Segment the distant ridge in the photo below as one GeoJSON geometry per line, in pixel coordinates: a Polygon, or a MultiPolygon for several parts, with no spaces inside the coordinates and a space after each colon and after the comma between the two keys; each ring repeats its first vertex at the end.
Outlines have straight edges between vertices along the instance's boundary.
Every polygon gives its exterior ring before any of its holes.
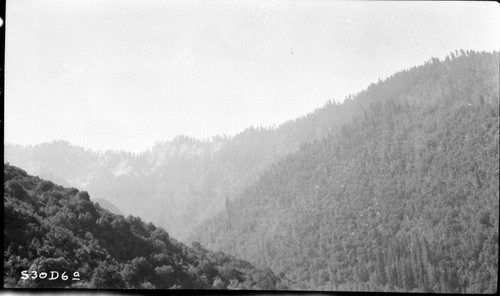
{"type": "Polygon", "coordinates": [[[124,215],[117,207],[108,201],[104,199],[100,198],[96,198],[91,200],[93,201],[93,202],[100,205],[100,206],[116,215],[124,215]]]}
{"type": "Polygon", "coordinates": [[[181,240],[186,240],[197,226],[224,209],[225,200],[233,200],[242,194],[267,170],[287,156],[297,152],[301,147],[335,134],[364,118],[365,114],[381,112],[388,100],[396,100],[415,108],[425,107],[432,108],[447,106],[456,106],[482,101],[493,106],[498,106],[498,52],[490,53],[467,51],[455,51],[441,61],[435,58],[430,59],[420,66],[404,70],[369,86],[355,95],[348,96],[342,104],[330,101],[313,112],[282,124],[274,128],[251,127],[232,137],[218,136],[206,142],[183,136],[167,142],[158,142],[152,149],[140,154],[134,154],[121,151],[110,151],[99,153],[61,141],[26,147],[5,144],[5,160],[19,166],[36,175],[87,190],[95,198],[104,198],[114,204],[126,215],[131,214],[150,219],[155,223],[164,227],[181,240]]]}

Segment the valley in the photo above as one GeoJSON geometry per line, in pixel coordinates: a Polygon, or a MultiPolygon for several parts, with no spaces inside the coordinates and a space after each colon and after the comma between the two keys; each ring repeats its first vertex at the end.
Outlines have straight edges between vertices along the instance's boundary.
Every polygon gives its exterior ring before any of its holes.
{"type": "Polygon", "coordinates": [[[42,255],[46,258],[75,257],[83,265],[89,256],[56,247],[65,239],[86,249],[96,244],[94,252],[99,260],[88,263],[87,274],[97,267],[103,273],[120,269],[121,279],[99,284],[97,270],[85,284],[103,287],[170,287],[266,289],[456,293],[493,293],[497,290],[499,210],[499,52],[460,51],[452,53],[442,60],[433,58],[418,66],[403,70],[345,98],[342,103],[330,101],[308,114],[273,127],[250,127],[234,136],[222,135],[202,140],[181,135],[170,141],[157,142],[150,150],[135,154],[123,151],[93,151],[61,140],[32,146],[5,144],[5,191],[4,202],[14,220],[7,230],[9,282],[15,286],[17,271],[31,267],[29,260],[42,255]],[[116,240],[133,242],[138,246],[132,255],[116,251],[117,243],[105,239],[106,234],[127,236],[116,240]],[[26,229],[21,236],[13,235],[14,227],[26,229]],[[175,263],[158,257],[170,252],[175,263]],[[56,237],[45,242],[40,238],[48,233],[56,237]],[[47,249],[44,254],[35,251],[41,243],[47,249]],[[139,277],[141,268],[147,268],[149,276],[139,277]],[[106,220],[110,227],[93,222],[106,220]],[[81,202],[83,191],[91,196],[81,202]],[[54,186],[52,182],[79,190],[54,186]],[[214,266],[205,268],[202,261],[214,266]]]}

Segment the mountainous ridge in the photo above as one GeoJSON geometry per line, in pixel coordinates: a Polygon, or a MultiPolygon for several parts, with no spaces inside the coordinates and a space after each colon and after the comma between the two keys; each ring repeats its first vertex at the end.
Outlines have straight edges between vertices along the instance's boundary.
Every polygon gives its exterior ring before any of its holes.
{"type": "Polygon", "coordinates": [[[365,112],[372,110],[378,113],[385,101],[403,96],[406,104],[414,106],[440,104],[450,104],[456,96],[469,98],[464,104],[481,99],[488,104],[497,104],[494,84],[498,82],[498,72],[485,56],[492,55],[492,59],[497,58],[498,53],[481,53],[463,50],[452,53],[442,62],[434,57],[420,66],[401,71],[369,86],[355,95],[348,96],[342,104],[330,100],[322,107],[299,118],[288,121],[273,128],[251,127],[232,137],[218,136],[208,140],[197,140],[183,135],[167,142],[158,142],[150,150],[137,154],[120,151],[95,152],[60,141],[25,147],[18,145],[5,145],[5,159],[14,165],[18,165],[29,172],[55,181],[64,185],[78,186],[90,192],[92,196],[107,199],[125,213],[151,218],[153,222],[166,228],[183,241],[199,223],[223,210],[225,199],[232,200],[257,180],[264,171],[287,155],[295,153],[302,145],[338,132],[344,126],[349,126],[353,121],[363,117],[365,112]],[[480,94],[465,87],[471,82],[482,84],[480,94]],[[478,69],[484,69],[492,73],[491,77],[478,80],[478,69]],[[438,94],[442,98],[437,102],[432,102],[438,94]],[[467,71],[468,75],[462,75],[460,71],[467,71]]]}
{"type": "Polygon", "coordinates": [[[281,289],[285,288],[280,279],[269,270],[258,270],[249,263],[221,253],[208,251],[197,242],[190,247],[178,242],[162,229],[150,223],[144,223],[140,218],[113,214],[91,202],[88,193],[74,188],[65,188],[48,181],[29,175],[21,169],[5,164],[4,169],[4,288],[35,288],[138,289],[166,289],[170,288],[209,289],[281,289]],[[49,281],[46,276],[56,277],[49,281]]]}
{"type": "MultiPolygon", "coordinates": [[[[255,180],[262,171],[281,157],[297,150],[301,143],[320,137],[333,129],[338,128],[338,124],[329,125],[318,119],[311,113],[310,118],[303,118],[288,122],[276,129],[250,128],[231,138],[225,137],[215,137],[210,141],[202,141],[183,136],[178,137],[169,142],[159,142],[149,151],[138,154],[116,151],[98,153],[60,141],[27,147],[6,144],[5,151],[6,161],[24,168],[31,173],[56,180],[62,184],[73,184],[91,192],[93,196],[105,198],[117,206],[122,212],[151,217],[154,222],[165,227],[173,227],[174,233],[184,238],[191,228],[222,209],[224,200],[235,196],[255,180]],[[314,121],[324,126],[312,132],[307,125],[314,121]],[[178,215],[186,210],[191,213],[184,217],[178,215]],[[136,202],[139,198],[149,202],[136,202]],[[128,184],[134,184],[135,188],[129,188],[128,184]],[[165,209],[173,209],[165,214],[165,209]],[[305,128],[296,129],[297,125],[305,128]]],[[[323,117],[336,121],[335,116],[326,116],[323,110],[323,117]]],[[[329,113],[338,112],[333,109],[329,113]]]]}
{"type": "Polygon", "coordinates": [[[299,283],[293,289],[377,291],[408,291],[485,293],[496,291],[498,271],[499,129],[498,125],[499,53],[462,52],[442,61],[434,59],[422,66],[396,74],[352,98],[351,104],[363,104],[366,108],[336,132],[320,140],[304,144],[298,152],[287,156],[270,167],[238,197],[227,203],[225,211],[199,227],[191,239],[251,261],[260,266],[267,266],[299,283]]]}
{"type": "Polygon", "coordinates": [[[121,151],[97,153],[61,141],[29,147],[6,145],[6,160],[68,184],[74,183],[115,203],[126,212],[134,211],[181,235],[184,241],[199,241],[207,246],[247,260],[260,267],[269,267],[283,278],[288,278],[292,288],[322,290],[409,291],[482,293],[496,291],[498,270],[498,157],[499,53],[456,51],[442,60],[432,58],[423,65],[401,71],[346,99],[342,104],[331,102],[309,114],[282,124],[275,128],[249,128],[234,137],[215,137],[208,142],[181,136],[169,142],[158,142],[149,152],[134,154],[121,151]]]}
{"type": "Polygon", "coordinates": [[[123,216],[123,214],[115,205],[104,199],[100,198],[94,198],[96,199],[92,199],[92,201],[100,206],[105,209],[114,214],[121,215],[123,216]]]}

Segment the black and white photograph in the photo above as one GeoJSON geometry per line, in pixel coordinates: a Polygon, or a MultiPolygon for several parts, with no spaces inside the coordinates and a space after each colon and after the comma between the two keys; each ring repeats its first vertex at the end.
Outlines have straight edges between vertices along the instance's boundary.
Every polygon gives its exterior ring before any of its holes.
{"type": "Polygon", "coordinates": [[[306,292],[326,293],[345,292],[491,294],[498,290],[499,181],[500,3],[486,1],[169,0],[6,0],[0,27],[4,35],[3,97],[4,161],[4,264],[2,293],[62,292],[125,292],[178,289],[193,293],[211,293],[218,289],[269,293],[306,292]]]}

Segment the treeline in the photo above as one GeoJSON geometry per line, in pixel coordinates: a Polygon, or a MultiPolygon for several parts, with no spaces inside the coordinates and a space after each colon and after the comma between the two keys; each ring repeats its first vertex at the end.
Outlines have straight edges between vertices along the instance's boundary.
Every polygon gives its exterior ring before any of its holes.
{"type": "Polygon", "coordinates": [[[171,141],[157,143],[150,150],[135,154],[119,151],[97,152],[73,145],[64,141],[56,141],[33,146],[5,145],[5,160],[24,169],[30,173],[52,180],[64,186],[76,186],[90,192],[93,198],[104,198],[116,206],[121,212],[151,219],[155,224],[163,227],[180,239],[185,239],[192,229],[222,209],[226,197],[231,198],[243,192],[248,186],[256,181],[265,169],[288,154],[296,152],[302,143],[318,139],[337,130],[341,124],[350,122],[355,109],[340,108],[337,104],[330,102],[325,107],[295,120],[291,120],[277,127],[250,127],[233,137],[220,136],[204,141],[182,136],[177,137],[171,141]]]}
{"type": "Polygon", "coordinates": [[[356,95],[348,96],[341,105],[332,100],[309,114],[273,127],[251,127],[232,137],[219,136],[203,141],[181,136],[167,142],[159,142],[150,150],[135,154],[119,151],[95,152],[60,141],[32,146],[5,145],[5,160],[31,173],[65,186],[75,186],[91,193],[92,198],[104,198],[116,206],[121,212],[145,218],[164,228],[177,238],[185,240],[193,229],[223,209],[225,198],[232,200],[257,180],[264,171],[287,155],[294,153],[304,144],[337,133],[343,126],[347,127],[364,116],[365,112],[377,117],[387,100],[396,100],[404,105],[419,106],[452,106],[456,100],[463,104],[483,102],[498,107],[498,53],[482,53],[462,50],[451,53],[443,62],[435,58],[427,61],[424,65],[399,72],[388,78],[370,86],[356,95]]]}
{"type": "Polygon", "coordinates": [[[297,283],[291,286],[296,289],[375,291],[449,292],[456,293],[495,293],[497,288],[498,267],[499,191],[499,163],[498,53],[479,53],[462,51],[451,55],[443,61],[433,59],[422,66],[398,73],[351,98],[345,104],[365,106],[352,121],[327,137],[302,146],[301,150],[274,165],[239,197],[227,203],[225,211],[201,226],[193,237],[211,248],[219,249],[262,266],[268,266],[281,275],[297,283]]]}
{"type": "Polygon", "coordinates": [[[132,216],[125,217],[113,214],[91,202],[87,193],[73,188],[64,188],[53,183],[28,175],[25,171],[5,163],[4,168],[4,288],[98,288],[167,289],[171,288],[190,289],[281,289],[285,288],[280,279],[269,269],[256,269],[251,264],[220,252],[210,252],[197,243],[190,247],[176,241],[163,229],[132,216]]]}

